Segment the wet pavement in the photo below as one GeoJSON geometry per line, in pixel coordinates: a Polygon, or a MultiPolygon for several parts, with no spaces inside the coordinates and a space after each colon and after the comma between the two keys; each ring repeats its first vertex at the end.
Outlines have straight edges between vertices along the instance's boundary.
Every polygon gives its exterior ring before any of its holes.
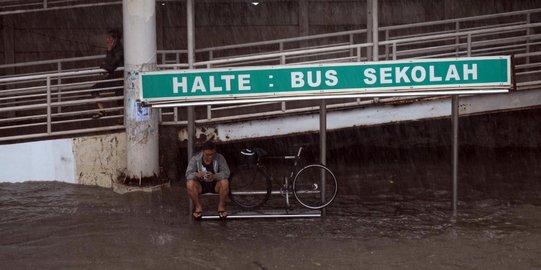
{"type": "MultiPolygon", "coordinates": [[[[138,192],[120,195],[103,188],[52,182],[0,183],[0,269],[540,269],[541,217],[540,172],[538,168],[539,151],[517,151],[520,157],[493,159],[490,163],[480,162],[476,155],[469,155],[461,171],[459,215],[453,220],[450,208],[449,168],[444,159],[395,160],[384,165],[377,162],[365,162],[361,169],[342,162],[333,165],[341,180],[339,195],[322,218],[294,219],[250,219],[194,222],[188,218],[188,204],[185,189],[178,183],[155,193],[138,192]],[[413,172],[405,171],[417,163],[413,172]]],[[[275,198],[268,204],[274,207],[280,206],[281,198],[275,198]]],[[[208,212],[215,207],[210,197],[207,202],[208,212]]]]}

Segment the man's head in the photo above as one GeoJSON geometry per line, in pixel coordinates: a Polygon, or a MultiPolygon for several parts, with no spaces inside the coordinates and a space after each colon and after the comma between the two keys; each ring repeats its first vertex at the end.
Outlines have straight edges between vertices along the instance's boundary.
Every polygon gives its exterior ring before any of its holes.
{"type": "Polygon", "coordinates": [[[112,30],[108,30],[106,36],[106,41],[107,49],[110,50],[111,50],[118,44],[121,37],[120,31],[115,29],[110,29],[112,30]]]}
{"type": "Polygon", "coordinates": [[[201,149],[203,156],[203,161],[207,164],[211,163],[213,160],[216,154],[216,146],[213,142],[209,141],[208,141],[203,144],[201,149]]]}

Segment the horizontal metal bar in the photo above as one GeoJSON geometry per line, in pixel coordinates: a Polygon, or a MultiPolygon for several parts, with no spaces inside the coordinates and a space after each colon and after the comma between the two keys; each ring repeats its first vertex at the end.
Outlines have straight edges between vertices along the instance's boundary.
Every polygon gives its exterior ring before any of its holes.
{"type": "MultiPolygon", "coordinates": [[[[328,52],[334,51],[354,49],[373,46],[372,42],[362,44],[344,45],[314,49],[302,50],[287,52],[273,53],[264,55],[252,56],[245,56],[233,57],[216,60],[203,61],[194,63],[195,66],[203,66],[227,63],[236,62],[242,62],[251,60],[262,59],[276,58],[276,57],[301,55],[306,54],[328,52]]],[[[409,38],[387,41],[379,41],[380,46],[411,42],[430,41],[436,38],[443,38],[458,37],[479,34],[486,34],[486,31],[490,32],[494,32],[511,30],[524,29],[526,25],[521,25],[517,26],[498,27],[485,30],[476,30],[461,32],[457,32],[438,35],[430,35],[421,37],[409,38]]],[[[528,24],[527,27],[536,27],[541,26],[541,23],[536,23],[532,24],[528,24]]]]}
{"type": "Polygon", "coordinates": [[[401,25],[380,27],[380,30],[395,30],[408,29],[418,27],[431,26],[438,25],[451,24],[459,22],[467,22],[472,21],[489,19],[496,18],[501,18],[519,15],[524,15],[528,14],[541,12],[541,9],[531,9],[529,10],[508,12],[495,14],[481,15],[469,17],[452,19],[440,20],[436,21],[419,23],[405,24],[401,25]]]}
{"type": "Polygon", "coordinates": [[[374,45],[371,43],[363,43],[365,44],[342,45],[338,46],[321,48],[295,51],[274,53],[264,55],[250,56],[231,57],[218,60],[212,60],[197,62],[193,64],[196,66],[204,66],[218,64],[222,63],[239,62],[260,59],[266,59],[279,57],[284,56],[290,56],[306,54],[314,53],[327,52],[331,51],[353,49],[359,48],[370,47],[374,45]]]}
{"type": "Polygon", "coordinates": [[[0,137],[0,141],[10,141],[26,139],[43,138],[43,137],[58,136],[69,135],[89,133],[105,131],[123,130],[125,127],[122,125],[116,125],[112,126],[94,128],[82,129],[62,131],[51,132],[50,134],[46,133],[37,133],[22,135],[10,136],[0,137]]]}
{"type": "Polygon", "coordinates": [[[265,194],[268,192],[265,190],[262,190],[258,191],[232,191],[231,194],[236,195],[260,195],[265,194]]]}
{"type": "Polygon", "coordinates": [[[281,43],[297,42],[310,40],[313,39],[319,39],[333,37],[344,36],[348,36],[352,34],[359,34],[366,33],[367,29],[362,29],[360,30],[352,30],[335,33],[319,34],[292,38],[278,39],[267,41],[254,42],[241,44],[221,46],[215,47],[207,48],[196,50],[196,52],[205,52],[221,50],[234,49],[247,47],[251,47],[269,45],[277,45],[281,43]]]}
{"type": "Polygon", "coordinates": [[[98,6],[117,5],[122,4],[122,1],[119,1],[115,2],[102,3],[86,4],[80,4],[64,6],[56,7],[33,8],[31,9],[21,9],[9,11],[4,11],[0,12],[0,16],[18,14],[32,12],[38,12],[45,11],[60,10],[78,8],[96,7],[98,6]]]}
{"type": "Polygon", "coordinates": [[[51,60],[44,60],[27,62],[8,64],[4,64],[0,65],[0,68],[13,68],[17,67],[34,66],[38,65],[55,64],[71,62],[78,62],[88,60],[99,60],[103,59],[107,55],[95,55],[91,56],[87,56],[79,57],[67,58],[51,60]]]}
{"type": "Polygon", "coordinates": [[[429,41],[435,38],[456,37],[472,35],[480,34],[484,34],[501,31],[512,30],[516,30],[528,28],[539,27],[541,26],[541,23],[532,23],[528,24],[513,26],[497,27],[488,29],[480,30],[476,30],[456,32],[446,34],[436,35],[430,35],[419,37],[406,38],[388,41],[380,41],[379,44],[380,46],[385,45],[391,45],[394,43],[404,43],[424,40],[429,41]]]}
{"type": "Polygon", "coordinates": [[[322,192],[319,190],[296,190],[295,193],[300,194],[319,194],[322,192]]]}
{"type": "Polygon", "coordinates": [[[0,83],[9,82],[18,82],[28,80],[37,79],[56,78],[54,79],[59,78],[70,76],[76,76],[95,73],[98,74],[102,73],[105,71],[102,69],[92,69],[88,70],[82,70],[67,72],[62,72],[45,74],[26,76],[15,77],[5,78],[0,79],[0,83]]]}
{"type": "Polygon", "coordinates": [[[508,89],[496,89],[492,90],[461,90],[439,91],[411,92],[376,93],[356,94],[332,95],[309,96],[293,97],[262,98],[246,99],[225,100],[221,101],[192,101],[164,103],[147,104],[149,107],[156,108],[179,107],[188,106],[210,105],[217,104],[231,104],[244,103],[272,101],[287,101],[310,100],[332,99],[341,98],[351,98],[374,97],[384,97],[407,96],[434,96],[451,95],[474,94],[484,94],[503,93],[507,93],[508,89]]]}
{"type": "MultiPolygon", "coordinates": [[[[319,214],[242,214],[228,215],[227,219],[247,219],[268,218],[312,218],[321,217],[321,213],[317,213],[319,214]]],[[[204,215],[203,214],[202,219],[206,220],[210,220],[219,219],[221,218],[217,215],[204,215]]]]}

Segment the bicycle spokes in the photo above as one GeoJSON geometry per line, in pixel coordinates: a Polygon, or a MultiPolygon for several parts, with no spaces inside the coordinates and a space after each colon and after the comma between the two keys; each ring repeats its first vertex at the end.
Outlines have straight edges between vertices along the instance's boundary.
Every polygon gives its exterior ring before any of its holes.
{"type": "Polygon", "coordinates": [[[319,209],[325,207],[333,201],[336,195],[337,189],[337,183],[334,174],[325,166],[317,164],[313,164],[305,167],[298,172],[293,183],[293,191],[296,198],[303,206],[313,209],[319,209]]]}
{"type": "Polygon", "coordinates": [[[252,209],[260,206],[269,198],[271,189],[270,179],[262,172],[262,170],[256,167],[254,167],[247,169],[237,171],[230,182],[230,191],[231,189],[230,199],[240,206],[245,209],[252,209]]]}

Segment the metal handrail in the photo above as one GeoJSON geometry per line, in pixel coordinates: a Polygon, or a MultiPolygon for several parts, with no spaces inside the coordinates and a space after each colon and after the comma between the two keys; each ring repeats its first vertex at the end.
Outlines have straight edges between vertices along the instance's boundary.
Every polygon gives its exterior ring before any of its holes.
{"type": "Polygon", "coordinates": [[[0,16],[5,15],[19,14],[23,13],[45,11],[60,10],[67,9],[80,8],[101,6],[114,5],[122,4],[122,1],[118,1],[108,2],[103,3],[104,0],[101,0],[97,3],[86,3],[89,1],[81,1],[85,3],[79,4],[64,5],[62,6],[58,5],[64,3],[72,3],[77,1],[75,0],[64,0],[58,1],[44,0],[40,0],[33,3],[20,4],[8,6],[2,6],[2,8],[7,10],[0,11],[0,16]],[[27,9],[24,7],[31,7],[27,9]],[[56,4],[57,6],[53,6],[56,4]]]}
{"type": "MultiPolygon", "coordinates": [[[[371,47],[374,43],[364,43],[362,44],[343,45],[313,49],[273,53],[261,55],[254,55],[234,57],[219,59],[196,62],[195,61],[194,66],[211,66],[219,64],[250,61],[253,60],[265,60],[283,57],[304,55],[313,53],[332,52],[343,50],[347,50],[371,47]]],[[[432,41],[436,39],[464,37],[480,34],[495,33],[512,30],[524,30],[527,28],[540,27],[541,23],[536,23],[524,25],[500,27],[483,30],[474,30],[462,32],[441,34],[436,35],[401,39],[379,42],[379,46],[392,45],[413,43],[417,43],[421,41],[432,41]]],[[[449,46],[455,48],[455,43],[449,46]]],[[[471,47],[471,43],[467,45],[471,47]]]]}
{"type": "MultiPolygon", "coordinates": [[[[0,84],[7,90],[0,90],[0,114],[20,113],[0,120],[0,141],[67,134],[76,134],[76,131],[57,130],[56,127],[66,124],[94,124],[95,128],[77,127],[82,132],[120,129],[123,125],[109,124],[105,127],[97,125],[98,121],[89,119],[90,114],[99,110],[93,106],[96,101],[113,102],[124,99],[110,94],[95,99],[91,98],[89,85],[96,82],[86,78],[99,75],[104,70],[94,68],[85,70],[56,71],[46,74],[34,74],[20,77],[0,78],[0,84]],[[15,129],[20,127],[46,128],[46,132],[37,132],[23,135],[14,133],[4,137],[1,132],[15,129]],[[17,85],[13,90],[11,85],[17,85]]],[[[539,34],[530,35],[528,29],[539,29],[541,23],[524,23],[518,24],[480,28],[450,32],[435,31],[428,35],[410,35],[402,38],[379,41],[378,46],[390,48],[387,54],[393,59],[405,57],[412,58],[441,56],[452,57],[472,55],[485,55],[493,53],[513,52],[520,62],[516,65],[517,77],[525,75],[541,75],[541,63],[538,59],[540,52],[530,52],[527,46],[539,46],[539,34]],[[519,33],[512,37],[496,38],[500,33],[519,33]],[[421,51],[416,46],[424,46],[421,51]]],[[[312,44],[308,47],[285,49],[281,46],[280,50],[269,53],[244,55],[205,60],[194,63],[198,67],[232,66],[240,64],[255,64],[272,61],[283,65],[330,62],[355,62],[367,60],[367,56],[360,53],[374,45],[370,43],[352,44],[344,43],[322,44],[312,44]]],[[[275,117],[281,115],[310,113],[318,110],[319,106],[308,102],[298,106],[291,102],[264,102],[250,105],[273,108],[242,114],[242,119],[251,119],[261,117],[275,117]]],[[[348,98],[329,102],[328,109],[333,110],[356,108],[377,103],[396,102],[414,102],[420,98],[407,97],[403,98],[348,98]]],[[[206,115],[202,115],[195,123],[210,123],[239,120],[239,112],[245,105],[233,106],[206,106],[206,115]]],[[[183,113],[177,108],[160,108],[161,125],[173,125],[186,124],[183,113]]],[[[541,86],[541,81],[529,78],[529,81],[520,81],[516,83],[519,89],[528,89],[541,86]]],[[[277,41],[297,41],[342,35],[346,32],[340,32],[299,38],[283,39],[277,41]]],[[[113,113],[103,121],[123,118],[122,107],[108,106],[107,111],[113,113]]],[[[262,44],[281,44],[274,41],[225,46],[206,49],[242,48],[262,44]]],[[[159,68],[186,68],[188,64],[182,63],[160,64],[159,68]]],[[[166,60],[165,54],[185,52],[168,50],[158,52],[166,60]]],[[[52,60],[35,62],[50,64],[58,63],[52,60]]],[[[92,61],[96,56],[83,57],[92,61]]],[[[114,88],[104,88],[99,91],[108,91],[114,88]]],[[[362,30],[346,31],[352,34],[362,30]]],[[[202,49],[199,53],[209,52],[202,49]]],[[[10,68],[2,64],[1,68],[10,68]]]]}
{"type": "Polygon", "coordinates": [[[439,20],[438,21],[434,21],[419,23],[401,24],[403,25],[389,26],[381,27],[380,30],[394,30],[411,28],[423,26],[431,26],[444,24],[448,24],[460,22],[472,21],[476,21],[495,18],[499,18],[510,17],[518,15],[524,15],[541,12],[541,8],[536,9],[532,9],[517,11],[507,12],[503,13],[480,15],[460,18],[439,20]]]}
{"type": "Polygon", "coordinates": [[[103,69],[94,69],[92,70],[85,70],[33,75],[10,78],[1,78],[0,82],[7,86],[13,86],[8,90],[0,91],[3,94],[11,92],[11,95],[4,95],[0,100],[0,141],[4,141],[73,134],[118,130],[123,128],[123,124],[117,120],[123,120],[123,106],[110,106],[115,102],[124,100],[123,96],[113,96],[111,92],[117,89],[123,89],[123,86],[104,85],[100,87],[96,85],[92,88],[84,89],[93,83],[109,81],[114,82],[115,80],[88,81],[87,76],[97,76],[102,73],[103,69]],[[109,114],[101,120],[92,120],[91,115],[101,110],[95,105],[98,101],[108,105],[104,110],[109,114]],[[97,92],[101,93],[99,97],[93,98],[90,92],[97,92]],[[85,82],[69,82],[80,78],[85,82]],[[33,85],[26,85],[29,81],[33,85]]]}
{"type": "MultiPolygon", "coordinates": [[[[367,33],[366,29],[353,30],[299,37],[287,38],[265,41],[253,42],[241,44],[227,45],[200,49],[196,49],[196,53],[209,53],[222,50],[237,49],[269,45],[277,45],[317,39],[322,39],[334,37],[344,37],[352,35],[357,35],[367,33]]],[[[405,24],[392,26],[384,26],[379,28],[379,31],[387,32],[396,30],[448,24],[490,19],[497,18],[513,17],[519,15],[527,15],[535,13],[541,13],[541,9],[530,9],[528,10],[516,11],[494,14],[483,15],[468,17],[426,22],[405,24]]],[[[55,60],[47,60],[13,64],[8,64],[0,65],[0,68],[9,68],[21,66],[27,66],[43,64],[58,64],[58,62],[68,62],[98,59],[104,55],[95,55],[93,56],[79,57],[55,60]]],[[[188,50],[158,50],[157,54],[163,56],[167,54],[186,54],[188,50]]],[[[162,63],[158,66],[165,68],[177,67],[184,68],[188,64],[175,63],[179,65],[162,63]]],[[[408,35],[412,38],[417,38],[417,35],[408,35]]],[[[465,29],[453,29],[456,31],[462,31],[465,29]]],[[[409,36],[401,36],[404,38],[409,36]]],[[[431,31],[432,35],[435,33],[431,31]]]]}

